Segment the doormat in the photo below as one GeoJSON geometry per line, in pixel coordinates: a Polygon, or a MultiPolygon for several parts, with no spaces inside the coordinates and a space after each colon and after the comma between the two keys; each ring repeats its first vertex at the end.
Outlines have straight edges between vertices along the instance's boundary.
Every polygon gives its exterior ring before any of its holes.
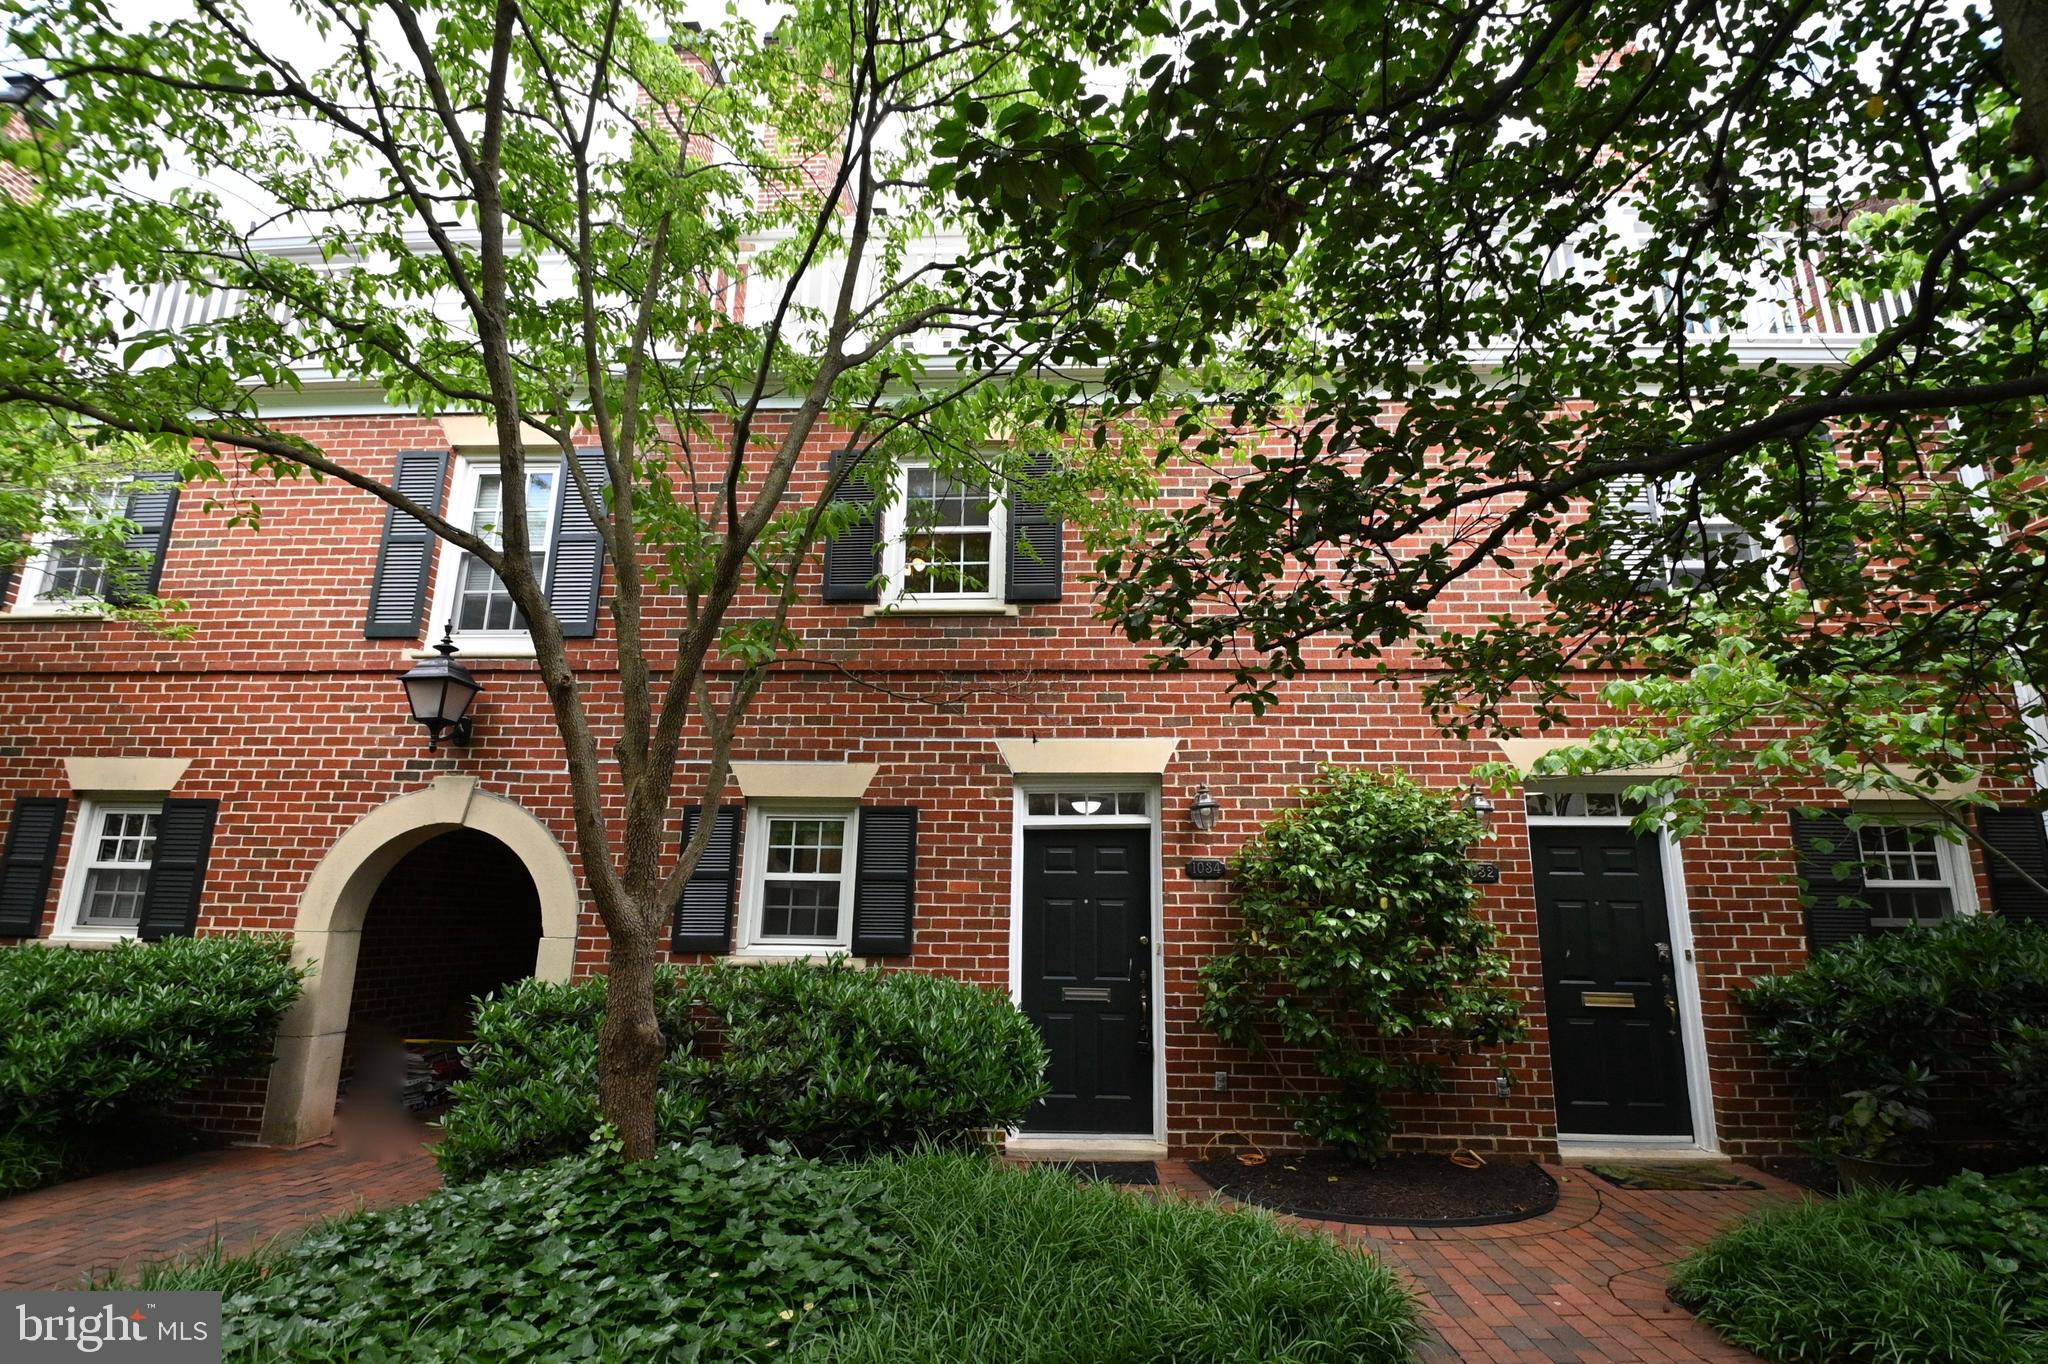
{"type": "Polygon", "coordinates": [[[1721,1191],[1762,1189],[1760,1184],[1726,1170],[1710,1166],[1597,1164],[1586,1167],[1593,1173],[1614,1186],[1626,1189],[1648,1191],[1721,1191]]]}
{"type": "Polygon", "coordinates": [[[1099,1183],[1132,1186],[1156,1186],[1160,1183],[1156,1163],[1151,1161],[1058,1161],[1057,1166],[1077,1178],[1099,1183]]]}

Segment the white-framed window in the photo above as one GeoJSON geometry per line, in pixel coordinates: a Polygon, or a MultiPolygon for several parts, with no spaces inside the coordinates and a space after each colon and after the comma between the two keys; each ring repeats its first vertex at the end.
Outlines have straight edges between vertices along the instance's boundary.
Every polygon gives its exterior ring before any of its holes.
{"type": "Polygon", "coordinates": [[[895,605],[999,606],[1004,601],[1007,522],[1006,498],[989,488],[954,477],[925,462],[907,461],[898,468],[896,495],[890,500],[884,519],[884,602],[895,605]]]}
{"type": "Polygon", "coordinates": [[[1761,536],[1711,507],[1694,508],[1687,505],[1688,488],[1683,477],[1658,485],[1637,477],[1617,479],[1605,494],[1614,500],[1617,518],[1648,540],[1654,537],[1661,545],[1642,544],[1636,552],[1642,563],[1636,575],[1641,586],[1687,591],[1705,583],[1709,577],[1763,557],[1767,540],[1776,529],[1768,526],[1761,536]]]}
{"type": "Polygon", "coordinates": [[[161,802],[126,800],[118,802],[83,801],[60,897],[59,932],[75,936],[132,937],[140,922],[144,894],[154,860],[161,802]]]}
{"type": "MultiPolygon", "coordinates": [[[[435,609],[428,626],[430,635],[452,620],[455,642],[471,646],[522,645],[530,640],[526,624],[498,576],[479,558],[444,542],[436,578],[435,609]]],[[[500,545],[506,493],[502,465],[494,458],[459,459],[451,491],[449,519],[496,547],[500,545]]],[[[544,584],[561,484],[560,461],[528,459],[525,474],[525,499],[531,563],[536,577],[544,584]]]]}
{"type": "MultiPolygon", "coordinates": [[[[18,610],[97,606],[103,601],[109,586],[108,571],[102,559],[86,551],[79,541],[52,530],[32,536],[30,556],[22,564],[21,580],[12,609],[18,610]]],[[[64,501],[62,507],[88,517],[112,516],[117,511],[122,493],[118,485],[112,484],[64,501]]]]}
{"type": "Polygon", "coordinates": [[[742,867],[744,881],[741,951],[805,955],[848,950],[851,942],[859,813],[853,806],[749,804],[742,867]]]}
{"type": "Polygon", "coordinates": [[[1059,789],[1032,789],[1025,792],[1025,814],[1032,818],[1072,818],[1105,820],[1131,817],[1146,818],[1150,814],[1149,793],[1143,790],[1059,789]]]}
{"type": "Polygon", "coordinates": [[[1940,837],[1929,822],[1910,823],[1864,823],[1856,832],[1865,881],[1864,899],[1870,904],[1870,927],[1881,930],[1904,929],[1938,923],[1956,914],[1975,911],[1974,884],[1964,847],[1940,837]]]}

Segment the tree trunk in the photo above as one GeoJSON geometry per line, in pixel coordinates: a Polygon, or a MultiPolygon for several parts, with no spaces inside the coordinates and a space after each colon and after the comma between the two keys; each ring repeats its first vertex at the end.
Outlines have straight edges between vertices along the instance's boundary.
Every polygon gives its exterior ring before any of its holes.
{"type": "Polygon", "coordinates": [[[2017,140],[2043,170],[2048,172],[2048,0],[1993,0],[1993,17],[2001,29],[2003,61],[2019,97],[2017,140]]]}
{"type": "MultiPolygon", "coordinates": [[[[655,956],[652,939],[636,927],[631,933],[610,933],[605,1009],[599,1035],[598,1055],[600,1106],[603,1116],[616,1129],[628,1161],[651,1158],[656,1146],[656,1116],[660,1070],[666,1052],[654,999],[655,956]]],[[[637,904],[627,911],[639,922],[647,921],[637,904]]]]}

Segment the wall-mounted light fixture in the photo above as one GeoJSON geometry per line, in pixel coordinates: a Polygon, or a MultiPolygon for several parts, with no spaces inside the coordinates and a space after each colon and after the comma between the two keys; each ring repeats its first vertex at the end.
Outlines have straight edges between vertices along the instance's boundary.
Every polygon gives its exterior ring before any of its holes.
{"type": "Polygon", "coordinates": [[[1191,825],[1199,832],[1207,832],[1213,829],[1220,819],[1222,807],[1204,783],[1199,786],[1189,810],[1191,825]]]}
{"type": "Polygon", "coordinates": [[[1483,833],[1490,833],[1490,821],[1497,808],[1495,804],[1482,790],[1475,779],[1469,784],[1467,797],[1464,803],[1466,808],[1479,824],[1483,833]]]}
{"type": "Polygon", "coordinates": [[[452,620],[435,648],[440,657],[424,659],[400,679],[405,689],[413,719],[428,730],[430,751],[445,737],[457,745],[468,745],[472,731],[471,707],[482,689],[467,668],[453,659],[458,647],[452,643],[452,620]]]}

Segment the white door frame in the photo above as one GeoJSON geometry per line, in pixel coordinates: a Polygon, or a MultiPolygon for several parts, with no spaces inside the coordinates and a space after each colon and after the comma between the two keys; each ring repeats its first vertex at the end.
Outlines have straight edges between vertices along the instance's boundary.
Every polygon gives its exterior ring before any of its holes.
{"type": "MultiPolygon", "coordinates": [[[[1713,1152],[1719,1149],[1706,1040],[1682,851],[1678,841],[1662,828],[1654,834],[1659,851],[1680,1016],[1680,1039],[1693,1132],[1689,1137],[1597,1134],[1557,1131],[1560,1148],[1575,1145],[1604,1147],[1667,1146],[1713,1152]]],[[[1583,826],[1630,827],[1629,816],[1564,816],[1524,814],[1531,855],[1532,903],[1535,898],[1534,835],[1539,828],[1583,826]]],[[[1532,786],[1545,791],[1620,791],[1632,783],[1624,781],[1599,782],[1541,782],[1532,786]]],[[[1538,931],[1539,968],[1541,964],[1541,935],[1538,931]]]]}
{"type": "Polygon", "coordinates": [[[1015,777],[1013,791],[1010,939],[1010,990],[1012,1001],[1022,1008],[1024,842],[1026,829],[1085,829],[1144,828],[1150,830],[1150,888],[1149,923],[1151,980],[1149,1004],[1152,1050],[1153,1129],[1148,1141],[1143,1133],[1057,1133],[1011,1132],[1008,1144],[1025,1152],[1035,1145],[1062,1148],[1154,1146],[1163,1154],[1166,1141],[1166,1044],[1164,999],[1162,779],[1157,774],[1122,776],[1079,775],[1015,777]],[[1090,817],[1029,816],[1026,809],[1030,793],[1061,790],[1135,791],[1145,793],[1148,814],[1142,816],[1090,817]]]}

